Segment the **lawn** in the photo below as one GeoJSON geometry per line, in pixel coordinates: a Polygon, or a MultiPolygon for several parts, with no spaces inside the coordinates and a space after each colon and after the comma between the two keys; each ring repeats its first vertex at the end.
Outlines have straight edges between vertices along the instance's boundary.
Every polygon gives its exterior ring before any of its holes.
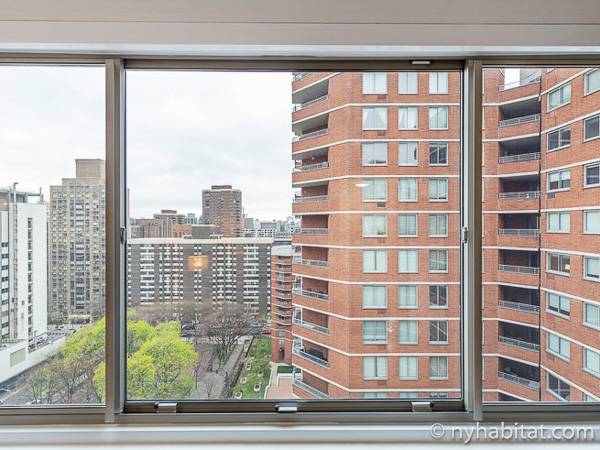
{"type": "Polygon", "coordinates": [[[236,383],[232,391],[234,399],[237,392],[242,392],[242,399],[263,399],[264,397],[266,388],[269,382],[270,374],[270,368],[269,363],[271,359],[271,338],[259,338],[255,337],[246,358],[243,362],[244,366],[236,383]],[[261,386],[258,392],[254,392],[254,386],[261,381],[261,386]],[[245,383],[240,382],[245,378],[245,383]],[[262,371],[262,377],[258,376],[262,371]],[[248,364],[251,366],[248,371],[248,364]]]}

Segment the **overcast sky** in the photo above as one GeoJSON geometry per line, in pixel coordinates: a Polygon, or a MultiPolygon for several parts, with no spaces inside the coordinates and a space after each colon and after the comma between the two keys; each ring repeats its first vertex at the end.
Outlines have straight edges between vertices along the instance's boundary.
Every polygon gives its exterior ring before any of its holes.
{"type": "MultiPolygon", "coordinates": [[[[134,217],[148,217],[163,208],[177,209],[182,212],[201,213],[201,191],[213,184],[230,184],[242,190],[244,210],[249,216],[262,219],[282,219],[291,214],[291,101],[289,73],[160,72],[140,71],[127,73],[127,120],[128,184],[130,189],[131,213],[134,217]]],[[[36,191],[41,187],[47,194],[49,185],[60,183],[61,178],[75,176],[74,158],[104,158],[104,84],[102,68],[80,68],[18,67],[0,66],[0,187],[19,181],[19,189],[36,191]]]]}

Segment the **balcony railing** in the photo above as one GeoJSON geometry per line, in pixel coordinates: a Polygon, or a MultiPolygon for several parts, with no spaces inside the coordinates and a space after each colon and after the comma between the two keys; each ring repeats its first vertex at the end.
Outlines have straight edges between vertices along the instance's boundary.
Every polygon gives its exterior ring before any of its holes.
{"type": "Polygon", "coordinates": [[[535,313],[539,312],[540,308],[538,305],[529,304],[517,302],[503,300],[499,300],[499,306],[503,308],[521,311],[531,313],[535,313]]]}
{"type": "Polygon", "coordinates": [[[295,258],[294,260],[294,264],[304,265],[309,266],[324,267],[328,267],[328,261],[318,260],[305,259],[299,258],[295,258]]]}
{"type": "Polygon", "coordinates": [[[540,114],[533,114],[529,115],[499,121],[499,127],[505,127],[517,125],[527,123],[535,122],[540,120],[540,114]]]}
{"type": "Polygon", "coordinates": [[[313,72],[297,72],[293,73],[293,81],[298,81],[307,76],[313,72]]]}
{"type": "Polygon", "coordinates": [[[311,386],[296,378],[294,378],[293,381],[293,385],[294,385],[318,398],[323,399],[327,399],[329,398],[328,394],[324,393],[321,391],[311,386]]]}
{"type": "Polygon", "coordinates": [[[329,300],[328,294],[304,289],[299,289],[295,288],[297,289],[293,289],[293,294],[317,299],[327,301],[329,300]]]}
{"type": "Polygon", "coordinates": [[[525,228],[527,229],[509,228],[500,228],[497,233],[502,236],[506,236],[535,237],[540,235],[540,229],[533,229],[525,228]]]}
{"type": "Polygon", "coordinates": [[[500,164],[506,163],[519,162],[533,160],[539,160],[541,156],[540,152],[533,152],[531,153],[519,154],[515,155],[511,155],[501,156],[498,160],[500,164]]]}
{"type": "MultiPolygon", "coordinates": [[[[322,162],[318,163],[305,165],[301,165],[297,166],[294,168],[294,172],[306,172],[324,169],[329,168],[329,162],[322,162]]],[[[299,197],[302,198],[311,198],[309,197],[299,197]]],[[[328,196],[323,196],[326,197],[328,196]]]]}
{"type": "Polygon", "coordinates": [[[276,291],[272,294],[278,298],[291,299],[291,293],[287,293],[289,292],[284,293],[279,291],[276,291]]]}
{"type": "Polygon", "coordinates": [[[291,319],[286,318],[282,318],[274,317],[273,319],[272,317],[272,322],[275,323],[288,326],[292,324],[292,323],[291,319]]]}
{"type": "Polygon", "coordinates": [[[520,273],[527,274],[536,275],[540,273],[540,267],[527,266],[509,265],[504,265],[500,264],[498,268],[499,271],[506,272],[520,273]]]}
{"type": "Polygon", "coordinates": [[[293,346],[292,351],[293,354],[299,356],[312,362],[325,368],[329,368],[329,362],[325,360],[313,355],[306,352],[295,346],[293,346]]]}
{"type": "Polygon", "coordinates": [[[499,342],[513,347],[521,348],[533,351],[539,351],[540,347],[539,344],[534,343],[503,336],[499,336],[499,342]]]}
{"type": "Polygon", "coordinates": [[[295,105],[293,109],[294,112],[299,111],[303,109],[313,105],[327,100],[328,98],[328,94],[319,97],[303,103],[301,104],[295,105]]]}
{"type": "Polygon", "coordinates": [[[505,192],[499,193],[499,199],[536,199],[540,197],[540,190],[534,191],[527,191],[509,192],[505,192]]]}
{"type": "Polygon", "coordinates": [[[499,86],[499,91],[502,91],[515,88],[532,84],[539,83],[541,79],[541,77],[539,76],[534,78],[523,80],[521,80],[509,83],[502,85],[499,86]]]}
{"type": "Polygon", "coordinates": [[[294,317],[293,322],[294,324],[302,327],[308,329],[312,330],[325,335],[329,335],[329,328],[325,327],[298,319],[294,317]]]}
{"type": "Polygon", "coordinates": [[[328,199],[328,195],[318,195],[316,196],[298,196],[294,197],[293,202],[295,203],[316,202],[326,202],[328,199]]]}
{"type": "Polygon", "coordinates": [[[296,141],[301,141],[307,139],[325,135],[329,134],[328,133],[328,129],[326,128],[324,129],[323,129],[304,134],[297,136],[296,135],[293,139],[294,143],[296,141]]]}
{"type": "Polygon", "coordinates": [[[296,228],[293,233],[295,234],[316,235],[327,235],[328,233],[328,228],[296,228]]]}
{"type": "Polygon", "coordinates": [[[519,376],[500,371],[498,373],[498,377],[507,381],[526,387],[532,389],[539,389],[540,384],[536,381],[520,377],[519,376]]]}

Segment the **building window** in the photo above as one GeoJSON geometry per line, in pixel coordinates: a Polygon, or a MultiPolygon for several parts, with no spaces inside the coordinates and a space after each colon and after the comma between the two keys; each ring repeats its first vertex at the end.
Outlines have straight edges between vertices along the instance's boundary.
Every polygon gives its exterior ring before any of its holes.
{"type": "Polygon", "coordinates": [[[387,107],[363,107],[362,122],[362,126],[363,130],[387,130],[387,107]]]}
{"type": "Polygon", "coordinates": [[[363,321],[363,344],[383,344],[387,343],[387,322],[379,320],[377,321],[363,321]]]}
{"type": "Polygon", "coordinates": [[[363,166],[383,166],[387,165],[387,143],[366,143],[362,144],[362,162],[363,166]]]}
{"type": "Polygon", "coordinates": [[[363,273],[387,273],[387,250],[363,250],[363,273]]]}
{"type": "Polygon", "coordinates": [[[448,107],[429,107],[429,130],[443,130],[448,129],[448,107]]]}
{"type": "Polygon", "coordinates": [[[398,166],[416,166],[418,163],[418,142],[399,142],[399,149],[398,166]]]}
{"type": "Polygon", "coordinates": [[[548,192],[565,191],[570,189],[570,170],[558,170],[560,171],[548,172],[548,192]]]}
{"type": "Polygon", "coordinates": [[[366,399],[384,399],[388,398],[387,392],[364,392],[363,394],[363,398],[366,399]]]}
{"type": "Polygon", "coordinates": [[[401,309],[416,309],[418,306],[417,285],[398,285],[398,307],[401,309]]]}
{"type": "Polygon", "coordinates": [[[429,272],[448,272],[448,250],[439,250],[429,250],[429,272]]]}
{"type": "Polygon", "coordinates": [[[365,72],[362,74],[363,90],[363,94],[387,94],[387,72],[365,72]]]}
{"type": "Polygon", "coordinates": [[[368,179],[364,179],[361,185],[363,188],[363,201],[369,202],[372,201],[387,201],[387,179],[383,178],[370,178],[368,179]]]}
{"type": "Polygon", "coordinates": [[[584,120],[584,140],[589,140],[597,138],[600,136],[600,114],[595,116],[591,117],[584,120]]]}
{"type": "Polygon", "coordinates": [[[548,302],[547,307],[548,311],[564,316],[568,318],[570,315],[570,299],[564,296],[548,292],[547,297],[548,302]]]}
{"type": "Polygon", "coordinates": [[[418,263],[417,250],[399,250],[398,255],[398,273],[418,273],[418,263]]]}
{"type": "Polygon", "coordinates": [[[550,393],[562,400],[566,401],[570,401],[570,385],[565,382],[557,377],[547,372],[547,388],[550,393]]]}
{"type": "Polygon", "coordinates": [[[596,163],[592,164],[585,165],[584,182],[584,187],[593,187],[600,186],[600,163],[596,163]]]}
{"type": "Polygon", "coordinates": [[[363,358],[363,379],[368,380],[383,380],[387,379],[387,357],[381,356],[369,356],[363,358]]]}
{"type": "Polygon", "coordinates": [[[429,178],[429,201],[448,201],[448,180],[445,178],[429,178]]]}
{"type": "Polygon", "coordinates": [[[363,309],[387,309],[387,286],[362,286],[363,309]]]}
{"type": "Polygon", "coordinates": [[[600,305],[593,304],[586,302],[584,304],[584,324],[593,328],[600,329],[600,305]]]}
{"type": "Polygon", "coordinates": [[[429,237],[448,237],[448,214],[445,213],[441,214],[429,214],[429,237]]]}
{"type": "Polygon", "coordinates": [[[552,151],[566,147],[570,145],[571,139],[571,126],[569,125],[548,133],[547,134],[547,151],[552,151]]]}
{"type": "Polygon", "coordinates": [[[448,143],[429,143],[429,166],[436,166],[440,165],[444,166],[448,164],[448,143]]]}
{"type": "Polygon", "coordinates": [[[399,108],[399,122],[398,126],[400,130],[418,130],[418,107],[414,106],[404,106],[399,108]]]}
{"type": "Polygon", "coordinates": [[[584,256],[584,279],[594,281],[600,281],[600,257],[584,256]]]}
{"type": "Polygon", "coordinates": [[[596,69],[589,72],[585,75],[585,94],[587,95],[600,90],[600,69],[596,69]]]}
{"type": "Polygon", "coordinates": [[[600,210],[588,210],[584,212],[584,233],[589,234],[600,234],[600,210]]]}
{"type": "Polygon", "coordinates": [[[566,104],[570,103],[571,99],[571,83],[569,82],[553,90],[548,93],[548,106],[547,110],[550,111],[558,108],[566,104]]]}
{"type": "Polygon", "coordinates": [[[600,377],[600,353],[599,353],[588,348],[584,348],[584,369],[591,373],[596,377],[600,377]]]}
{"type": "Polygon", "coordinates": [[[554,213],[547,212],[547,231],[551,233],[570,233],[570,213],[566,212],[552,212],[554,213]]]}
{"type": "Polygon", "coordinates": [[[568,340],[547,331],[547,350],[551,353],[561,358],[566,360],[570,360],[570,343],[568,340]]]}
{"type": "Polygon", "coordinates": [[[417,237],[417,214],[398,214],[398,237],[417,237]]]}
{"type": "Polygon", "coordinates": [[[429,307],[435,309],[439,308],[442,309],[446,309],[448,306],[448,285],[429,285],[429,307]]]}
{"type": "Polygon", "coordinates": [[[448,344],[448,321],[430,321],[429,326],[429,340],[430,344],[448,344]]]}
{"type": "Polygon", "coordinates": [[[417,202],[417,178],[399,178],[398,196],[400,202],[417,202]]]}
{"type": "Polygon", "coordinates": [[[547,272],[556,273],[562,275],[570,275],[570,256],[565,254],[553,253],[547,253],[547,272]]]}
{"type": "Polygon", "coordinates": [[[363,237],[385,237],[387,234],[387,215],[378,215],[370,214],[363,216],[363,237]]]}
{"type": "Polygon", "coordinates": [[[416,356],[401,356],[399,359],[399,378],[402,380],[414,380],[418,379],[418,360],[416,356]]]}
{"type": "Polygon", "coordinates": [[[399,344],[403,344],[410,345],[418,343],[418,322],[415,320],[403,320],[399,322],[399,344]]]}
{"type": "Polygon", "coordinates": [[[429,94],[448,94],[448,72],[429,72],[429,94]]]}
{"type": "Polygon", "coordinates": [[[418,72],[398,72],[398,94],[418,94],[418,72]]]}
{"type": "Polygon", "coordinates": [[[429,358],[430,364],[430,379],[448,379],[448,358],[445,356],[433,356],[429,358]]]}

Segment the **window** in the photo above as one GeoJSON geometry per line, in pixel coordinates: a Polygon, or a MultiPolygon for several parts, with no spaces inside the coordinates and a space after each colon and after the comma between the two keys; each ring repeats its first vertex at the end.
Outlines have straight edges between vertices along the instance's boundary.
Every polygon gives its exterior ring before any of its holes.
{"type": "Polygon", "coordinates": [[[429,143],[429,166],[436,166],[440,165],[444,166],[448,164],[448,143],[435,142],[437,143],[429,143]]]}
{"type": "Polygon", "coordinates": [[[399,162],[399,166],[416,166],[418,163],[418,142],[399,142],[399,156],[398,160],[399,162]]]}
{"type": "Polygon", "coordinates": [[[566,212],[553,212],[555,213],[547,212],[547,231],[551,233],[570,233],[570,213],[566,212]]]}
{"type": "Polygon", "coordinates": [[[448,201],[448,180],[445,178],[429,178],[429,201],[448,201]]]}
{"type": "Polygon", "coordinates": [[[398,304],[399,308],[404,309],[416,309],[418,304],[417,289],[417,285],[398,285],[398,304]]]}
{"type": "Polygon", "coordinates": [[[362,144],[362,162],[363,166],[383,166],[387,165],[387,143],[383,142],[384,143],[366,143],[362,144]]]}
{"type": "Polygon", "coordinates": [[[429,130],[444,130],[448,128],[448,107],[429,107],[429,130]]]}
{"type": "Polygon", "coordinates": [[[387,72],[365,72],[362,74],[363,88],[363,94],[387,94],[387,72]]]}
{"type": "Polygon", "coordinates": [[[429,214],[429,237],[448,237],[448,214],[444,213],[440,214],[429,214]]]}
{"type": "Polygon", "coordinates": [[[429,325],[429,340],[430,344],[448,344],[448,321],[430,321],[429,325]]]}
{"type": "Polygon", "coordinates": [[[570,145],[571,141],[571,126],[569,125],[561,128],[557,130],[547,133],[547,150],[551,151],[566,147],[570,145]]]}
{"type": "Polygon", "coordinates": [[[548,172],[548,192],[557,191],[562,191],[569,190],[570,186],[570,170],[558,170],[560,171],[548,172]]]}
{"type": "Polygon", "coordinates": [[[584,324],[593,328],[600,329],[600,305],[593,304],[586,302],[584,304],[584,324]]]}
{"type": "Polygon", "coordinates": [[[384,321],[363,321],[363,344],[385,344],[387,341],[387,323],[384,321]]]}
{"type": "Polygon", "coordinates": [[[366,399],[384,399],[388,398],[387,392],[364,392],[363,394],[363,398],[366,399]]]}
{"type": "Polygon", "coordinates": [[[448,285],[429,285],[429,308],[440,308],[444,309],[448,307],[448,285]]]}
{"type": "Polygon", "coordinates": [[[375,357],[373,356],[363,357],[363,379],[368,380],[383,380],[387,379],[387,357],[379,356],[375,357]]]}
{"type": "Polygon", "coordinates": [[[418,107],[414,106],[404,106],[399,108],[399,124],[398,126],[400,130],[418,130],[418,107]]]}
{"type": "Polygon", "coordinates": [[[587,95],[600,90],[600,70],[596,69],[589,72],[585,75],[585,94],[587,95]]]}
{"type": "Polygon", "coordinates": [[[547,309],[551,312],[559,314],[563,316],[570,317],[570,299],[564,296],[548,292],[547,295],[548,302],[547,309]]]}
{"type": "Polygon", "coordinates": [[[374,201],[387,201],[387,179],[383,178],[370,178],[368,179],[364,179],[362,184],[363,190],[363,201],[367,202],[374,201]]]}
{"type": "Polygon", "coordinates": [[[600,257],[584,256],[584,279],[595,281],[600,281],[600,257]]]}
{"type": "Polygon", "coordinates": [[[399,378],[402,380],[414,380],[418,379],[418,361],[417,357],[413,356],[401,356],[399,359],[399,378]]]}
{"type": "Polygon", "coordinates": [[[362,126],[363,130],[387,130],[387,107],[363,107],[363,119],[362,126]]]}
{"type": "Polygon", "coordinates": [[[387,233],[387,215],[363,215],[363,237],[385,237],[387,233]]]}
{"type": "Polygon", "coordinates": [[[398,273],[418,273],[417,250],[399,250],[398,255],[398,273]]]}
{"type": "Polygon", "coordinates": [[[597,138],[600,136],[600,114],[595,116],[591,117],[584,120],[584,140],[589,140],[597,138]]]}
{"type": "Polygon", "coordinates": [[[363,273],[387,273],[387,250],[363,250],[363,273]]]}
{"type": "Polygon", "coordinates": [[[592,164],[585,165],[584,183],[584,187],[591,187],[600,186],[600,163],[596,163],[592,164]]]}
{"type": "Polygon", "coordinates": [[[568,340],[547,331],[547,349],[549,352],[566,360],[570,360],[570,343],[568,340]]]}
{"type": "Polygon", "coordinates": [[[555,89],[548,93],[548,111],[558,108],[566,104],[570,103],[571,99],[571,83],[569,82],[555,89]]]}
{"type": "Polygon", "coordinates": [[[448,379],[448,358],[445,356],[432,356],[429,358],[430,364],[430,379],[448,379]]]}
{"type": "Polygon", "coordinates": [[[448,72],[429,72],[429,94],[448,94],[448,72]]]}
{"type": "Polygon", "coordinates": [[[398,91],[399,94],[418,94],[418,72],[399,72],[398,75],[399,84],[398,91]]]}
{"type": "Polygon", "coordinates": [[[363,309],[383,309],[387,308],[387,286],[363,286],[362,291],[363,305],[363,309]]]}
{"type": "Polygon", "coordinates": [[[600,377],[600,353],[599,353],[588,348],[583,348],[584,356],[584,369],[592,374],[597,377],[600,377]]]}
{"type": "Polygon", "coordinates": [[[591,234],[600,234],[600,210],[588,210],[584,212],[584,233],[591,234]]]}
{"type": "Polygon", "coordinates": [[[417,214],[398,214],[398,237],[417,237],[417,214]]]}
{"type": "Polygon", "coordinates": [[[547,253],[547,272],[551,272],[563,275],[570,275],[570,257],[569,255],[554,253],[547,253]]]}
{"type": "Polygon", "coordinates": [[[448,250],[439,250],[429,250],[429,272],[448,272],[448,250]]]}
{"type": "Polygon", "coordinates": [[[399,322],[399,344],[403,344],[408,345],[413,344],[417,344],[418,340],[418,322],[415,320],[403,320],[399,322]]]}
{"type": "Polygon", "coordinates": [[[570,385],[564,381],[547,372],[547,387],[548,391],[560,399],[564,401],[570,401],[570,385]]]}
{"type": "Polygon", "coordinates": [[[399,178],[399,185],[398,196],[400,202],[413,202],[417,201],[417,178],[399,178]]]}

